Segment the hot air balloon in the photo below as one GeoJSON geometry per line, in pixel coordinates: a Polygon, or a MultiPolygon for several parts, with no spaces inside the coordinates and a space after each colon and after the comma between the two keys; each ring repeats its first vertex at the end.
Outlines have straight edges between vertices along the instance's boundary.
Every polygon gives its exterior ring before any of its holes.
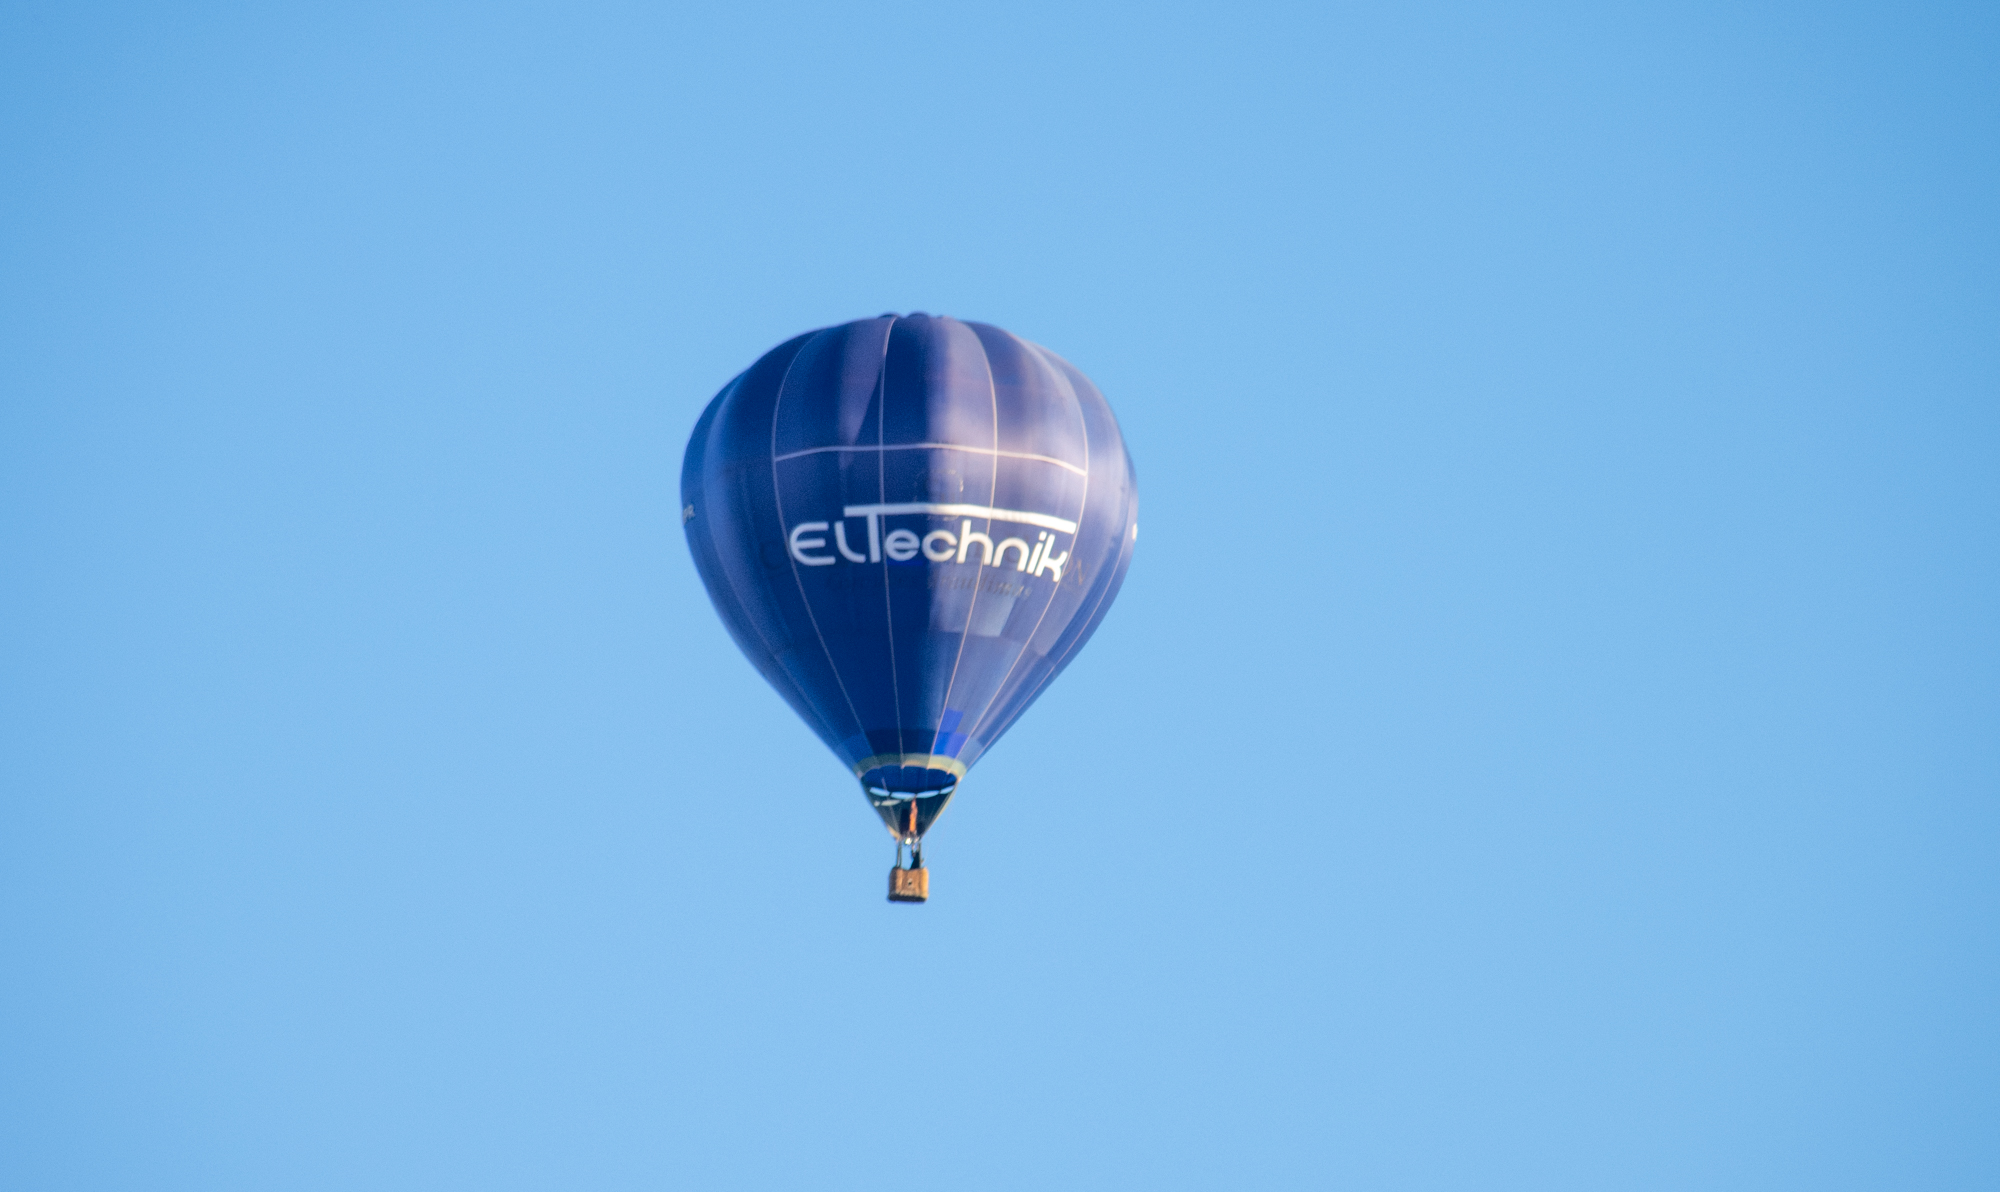
{"type": "Polygon", "coordinates": [[[1109,405],[1087,377],[1057,355],[990,325],[916,314],[859,320],[797,336],[767,353],[708,402],[687,445],[681,479],[681,518],[697,568],[721,618],[743,653],[852,773],[897,843],[889,899],[919,903],[929,895],[921,841],[974,765],[1066,666],[1104,618],[1123,581],[1138,536],[1135,472],[1109,405]]]}

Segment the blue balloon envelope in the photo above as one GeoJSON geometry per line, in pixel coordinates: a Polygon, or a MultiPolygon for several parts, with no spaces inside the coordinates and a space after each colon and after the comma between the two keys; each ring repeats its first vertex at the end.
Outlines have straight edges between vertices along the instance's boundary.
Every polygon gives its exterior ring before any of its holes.
{"type": "Polygon", "coordinates": [[[681,478],[682,519],[699,574],[738,647],[857,778],[897,840],[914,846],[969,770],[1072,659],[1101,621],[1120,587],[1137,540],[1135,472],[1108,404],[1089,380],[1060,357],[990,325],[916,314],[861,320],[799,336],[770,351],[709,402],[688,443],[681,478]]]}

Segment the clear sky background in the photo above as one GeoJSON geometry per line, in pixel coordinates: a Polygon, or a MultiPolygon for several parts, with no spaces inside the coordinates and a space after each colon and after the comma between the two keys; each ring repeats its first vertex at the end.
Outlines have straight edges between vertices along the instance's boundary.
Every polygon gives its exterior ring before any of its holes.
{"type": "Polygon", "coordinates": [[[9,1189],[1970,1189],[2000,1186],[2000,21],[1987,5],[1267,5],[341,5],[8,6],[0,17],[0,1186],[9,1189]],[[849,777],[737,654],[700,589],[675,517],[680,452],[703,403],[766,349],[810,327],[916,309],[993,322],[1066,355],[1113,401],[1139,469],[1144,535],[1123,594],[1088,650],[981,765],[931,837],[932,904],[884,903],[892,844],[849,777]]]}

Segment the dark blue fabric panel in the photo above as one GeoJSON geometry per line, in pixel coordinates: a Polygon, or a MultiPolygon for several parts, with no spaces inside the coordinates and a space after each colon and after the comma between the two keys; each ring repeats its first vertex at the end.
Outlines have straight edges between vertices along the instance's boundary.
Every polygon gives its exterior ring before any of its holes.
{"type": "Polygon", "coordinates": [[[916,315],[897,321],[891,332],[883,372],[884,410],[883,441],[891,444],[960,443],[991,449],[995,442],[995,417],[986,357],[978,338],[967,325],[952,319],[916,315]]]}
{"type": "Polygon", "coordinates": [[[875,441],[878,436],[879,403],[877,390],[887,338],[893,320],[886,318],[859,321],[813,334],[785,379],[792,395],[809,394],[814,396],[790,401],[775,425],[777,453],[781,455],[800,450],[875,441]]]}
{"type": "Polygon", "coordinates": [[[1087,470],[1088,463],[1083,420],[1079,402],[1056,372],[1034,347],[993,326],[970,322],[988,357],[998,412],[999,447],[1010,452],[1051,457],[1087,470]]]}
{"type": "Polygon", "coordinates": [[[1036,348],[1076,393],[1088,436],[1093,443],[1117,443],[1116,465],[1093,470],[1092,512],[1104,511],[1108,515],[1081,528],[1074,564],[1075,575],[1064,575],[1064,596],[1075,600],[1075,612],[1049,618],[1037,636],[1032,665],[1013,677],[977,731],[996,741],[1086,642],[1118,593],[1136,545],[1137,509],[1136,474],[1108,404],[1087,377],[1054,353],[1036,348]]]}
{"type": "Polygon", "coordinates": [[[828,746],[869,782],[894,790],[924,790],[963,776],[1080,648],[1107,610],[1132,556],[1137,505],[1134,472],[1109,408],[1093,385],[1063,360],[992,326],[919,315],[862,320],[798,337],[768,354],[716,395],[691,436],[682,474],[683,517],[696,565],[734,641],[828,746]]]}

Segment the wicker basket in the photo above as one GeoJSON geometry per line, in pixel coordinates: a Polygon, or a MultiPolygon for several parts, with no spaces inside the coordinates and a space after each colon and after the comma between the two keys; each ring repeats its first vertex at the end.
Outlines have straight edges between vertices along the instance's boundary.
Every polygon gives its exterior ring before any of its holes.
{"type": "Polygon", "coordinates": [[[922,903],[928,899],[928,868],[906,868],[896,867],[890,870],[888,900],[892,902],[903,902],[922,903]]]}

